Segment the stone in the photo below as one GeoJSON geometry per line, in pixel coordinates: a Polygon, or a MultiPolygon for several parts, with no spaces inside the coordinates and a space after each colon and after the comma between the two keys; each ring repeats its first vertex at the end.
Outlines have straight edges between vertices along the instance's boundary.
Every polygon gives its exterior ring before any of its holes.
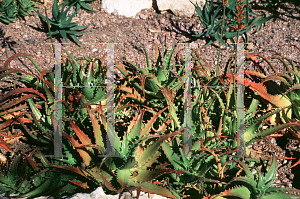
{"type": "Polygon", "coordinates": [[[156,0],[157,2],[157,6],[160,11],[170,10],[177,16],[182,17],[186,16],[188,17],[192,17],[194,13],[195,15],[196,13],[195,9],[196,1],[200,8],[203,8],[205,3],[205,0],[156,0]]]}
{"type": "Polygon", "coordinates": [[[170,10],[177,16],[182,17],[186,16],[187,17],[192,17],[195,13],[196,15],[195,9],[196,1],[200,7],[201,8],[203,8],[206,1],[207,0],[102,0],[101,7],[101,8],[105,9],[108,13],[115,13],[119,15],[122,15],[126,17],[135,17],[137,13],[144,9],[148,9],[154,7],[152,8],[157,9],[162,13],[168,11],[166,10],[170,10]]]}
{"type": "Polygon", "coordinates": [[[102,0],[101,8],[108,10],[106,11],[109,13],[115,12],[119,15],[123,15],[127,17],[133,17],[139,12],[143,9],[148,9],[152,7],[152,1],[154,0],[102,0]]]}

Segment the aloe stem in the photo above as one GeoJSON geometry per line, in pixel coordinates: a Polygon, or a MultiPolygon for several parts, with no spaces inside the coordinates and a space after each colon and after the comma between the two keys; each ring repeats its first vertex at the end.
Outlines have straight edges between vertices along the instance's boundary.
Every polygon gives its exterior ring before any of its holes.
{"type": "Polygon", "coordinates": [[[54,54],[55,52],[55,48],[53,43],[52,36],[50,28],[49,20],[47,14],[47,6],[45,3],[44,7],[45,9],[45,13],[48,29],[49,33],[52,46],[53,52],[54,54]]]}
{"type": "Polygon", "coordinates": [[[218,55],[217,66],[215,76],[216,78],[219,74],[219,62],[220,58],[221,44],[222,39],[223,35],[223,31],[225,18],[225,14],[226,4],[228,0],[223,0],[223,17],[222,21],[221,34],[219,44],[219,51],[218,55]]]}

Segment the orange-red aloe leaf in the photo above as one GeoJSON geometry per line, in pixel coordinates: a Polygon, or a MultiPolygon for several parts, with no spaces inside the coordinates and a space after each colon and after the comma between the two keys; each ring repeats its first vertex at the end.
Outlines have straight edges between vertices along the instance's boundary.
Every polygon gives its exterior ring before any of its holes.
{"type": "MultiPolygon", "coordinates": [[[[237,80],[241,83],[243,80],[244,82],[246,87],[250,87],[250,89],[256,92],[262,97],[270,102],[279,108],[282,107],[290,106],[291,104],[291,102],[286,98],[281,95],[276,95],[274,96],[268,93],[266,87],[260,83],[250,82],[236,75],[236,80],[237,80]]],[[[231,72],[230,74],[226,74],[226,76],[230,78],[232,83],[232,79],[233,75],[231,72]]]]}
{"type": "Polygon", "coordinates": [[[148,123],[143,127],[145,128],[142,128],[140,135],[143,136],[144,136],[150,133],[151,129],[153,126],[153,125],[157,119],[160,114],[166,109],[169,107],[165,107],[165,108],[161,110],[150,119],[148,123]]]}
{"type": "Polygon", "coordinates": [[[138,97],[142,97],[141,96],[138,92],[138,90],[137,92],[135,88],[133,88],[127,87],[123,85],[120,85],[119,90],[127,92],[127,93],[137,95],[138,97]]]}
{"type": "Polygon", "coordinates": [[[0,136],[0,147],[1,147],[6,150],[12,153],[13,151],[12,150],[2,138],[0,136]]]}
{"type": "Polygon", "coordinates": [[[14,90],[8,92],[7,95],[2,98],[2,100],[0,100],[0,101],[4,101],[4,100],[9,98],[13,96],[14,95],[16,95],[22,93],[29,92],[34,93],[39,96],[43,98],[45,102],[46,100],[46,99],[43,94],[34,89],[30,88],[18,88],[14,90]]]}
{"type": "MultiPolygon", "coordinates": [[[[89,166],[92,159],[89,153],[85,151],[82,149],[76,149],[77,151],[80,155],[84,162],[85,162],[86,166],[89,166]]],[[[62,132],[62,136],[63,134],[75,148],[78,147],[82,146],[82,144],[78,144],[80,143],[72,137],[67,134],[66,134],[62,132]]]]}
{"type": "MultiPolygon", "coordinates": [[[[18,124],[18,122],[13,119],[10,119],[6,121],[5,122],[0,124],[0,130],[4,129],[9,126],[14,124],[18,124]]],[[[27,118],[19,118],[21,122],[26,123],[32,123],[32,120],[27,118]]]]}
{"type": "Polygon", "coordinates": [[[145,103],[146,99],[144,98],[139,97],[133,94],[125,94],[124,96],[120,98],[120,103],[123,99],[128,98],[130,98],[134,100],[138,101],[142,103],[145,103]]]}
{"type": "Polygon", "coordinates": [[[148,170],[143,168],[141,169],[137,169],[138,173],[135,177],[131,179],[128,185],[128,186],[133,185],[136,183],[145,182],[149,182],[156,178],[157,178],[162,175],[169,173],[181,173],[185,174],[186,172],[173,169],[165,168],[158,169],[154,170],[148,170]]]}
{"type": "Polygon", "coordinates": [[[71,123],[72,128],[75,132],[82,144],[86,145],[91,144],[92,144],[91,141],[92,140],[88,137],[89,136],[85,134],[71,119],[70,121],[70,125],[71,123]]]}
{"type": "MultiPolygon", "coordinates": [[[[100,146],[100,147],[104,147],[104,143],[100,126],[98,122],[98,121],[95,116],[90,109],[85,103],[84,105],[86,108],[91,119],[93,128],[94,136],[96,144],[100,146]]],[[[80,133],[83,140],[80,139],[82,143],[82,144],[86,145],[87,144],[91,144],[91,142],[90,138],[81,131],[83,133],[80,133]],[[83,141],[84,139],[84,143],[83,141]]],[[[78,137],[80,138],[79,135],[78,137]]],[[[102,152],[104,152],[103,150],[102,152]]]]}
{"type": "Polygon", "coordinates": [[[300,164],[300,158],[296,163],[289,167],[288,169],[290,169],[300,164]]]}
{"type": "Polygon", "coordinates": [[[83,182],[85,183],[70,180],[67,180],[70,182],[84,189],[88,189],[89,187],[87,184],[87,182],[83,182]]]}
{"type": "Polygon", "coordinates": [[[153,129],[157,132],[164,132],[167,128],[173,119],[171,119],[167,120],[166,122],[164,122],[162,126],[159,126],[159,128],[157,130],[153,129]]]}
{"type": "Polygon", "coordinates": [[[141,191],[155,194],[157,194],[167,197],[176,199],[174,198],[176,198],[167,188],[157,185],[154,184],[150,182],[146,182],[141,184],[141,191]]]}
{"type": "MultiPolygon", "coordinates": [[[[8,103],[2,102],[4,103],[0,103],[0,105],[3,104],[1,107],[2,109],[6,109],[16,105],[23,101],[26,101],[24,100],[37,96],[33,94],[26,94],[28,95],[22,96],[19,98],[15,100],[9,100],[8,103]]],[[[28,106],[24,105],[22,106],[26,106],[23,108],[28,108],[28,106]]]]}
{"type": "Polygon", "coordinates": [[[43,77],[46,73],[50,73],[52,71],[48,71],[42,70],[41,74],[40,75],[40,79],[44,82],[50,87],[53,92],[54,90],[54,85],[50,82],[49,81],[44,79],[43,77]]]}
{"type": "Polygon", "coordinates": [[[163,135],[153,135],[148,137],[159,137],[159,139],[145,149],[143,149],[140,155],[141,156],[135,156],[137,159],[138,167],[146,167],[150,166],[154,163],[156,159],[158,154],[155,154],[155,153],[164,141],[170,137],[180,134],[185,134],[182,132],[175,132],[171,133],[163,135]]]}
{"type": "MultiPolygon", "coordinates": [[[[8,114],[13,114],[13,112],[26,109],[26,108],[30,108],[25,104],[21,105],[20,105],[13,108],[8,111],[9,110],[5,110],[2,112],[0,112],[0,116],[2,116],[7,114],[10,115],[8,114]]],[[[7,109],[2,107],[6,105],[4,105],[0,107],[0,109],[7,109]]]]}
{"type": "Polygon", "coordinates": [[[267,76],[261,73],[254,71],[246,70],[244,71],[247,76],[249,77],[249,75],[253,75],[261,78],[266,78],[267,76]]]}
{"type": "Polygon", "coordinates": [[[32,155],[36,150],[38,148],[35,148],[31,153],[31,154],[29,157],[22,149],[21,151],[27,160],[30,164],[34,170],[34,171],[38,171],[39,169],[38,165],[37,164],[30,156],[32,156],[32,155]]]}
{"type": "Polygon", "coordinates": [[[76,167],[71,166],[57,165],[50,164],[50,165],[47,166],[49,167],[53,167],[65,170],[69,170],[70,171],[78,174],[86,178],[87,178],[88,174],[87,172],[76,167]]]}
{"type": "Polygon", "coordinates": [[[111,191],[118,192],[118,190],[106,179],[103,175],[99,174],[99,176],[103,179],[105,187],[111,191]]]}

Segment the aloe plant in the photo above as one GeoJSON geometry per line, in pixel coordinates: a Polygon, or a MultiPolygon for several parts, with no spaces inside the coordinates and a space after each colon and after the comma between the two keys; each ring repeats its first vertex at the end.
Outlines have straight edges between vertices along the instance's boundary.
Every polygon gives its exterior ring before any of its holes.
{"type": "Polygon", "coordinates": [[[9,24],[9,23],[17,20],[16,17],[18,13],[18,8],[16,3],[15,0],[5,0],[0,2],[0,21],[5,22],[3,23],[9,24]]]}
{"type": "MultiPolygon", "coordinates": [[[[145,110],[142,111],[134,117],[128,130],[127,135],[123,137],[123,141],[121,141],[119,137],[116,137],[115,149],[120,158],[109,157],[110,154],[101,161],[100,166],[98,164],[96,167],[91,165],[92,157],[82,149],[91,147],[100,150],[104,155],[105,147],[104,141],[100,136],[95,136],[100,133],[100,126],[91,110],[86,106],[88,112],[92,121],[96,142],[94,145],[89,138],[78,128],[76,124],[72,123],[72,126],[80,140],[82,144],[69,135],[63,134],[72,144],[80,154],[86,166],[91,166],[90,168],[86,168],[86,171],[80,171],[77,167],[54,165],[49,165],[49,166],[65,170],[69,170],[78,174],[86,178],[87,181],[92,180],[103,185],[107,189],[116,193],[120,193],[125,190],[131,190],[134,186],[139,192],[142,191],[163,195],[168,197],[177,198],[168,189],[154,184],[151,182],[156,178],[166,173],[184,173],[184,171],[180,171],[169,169],[162,167],[156,170],[147,170],[156,160],[160,155],[161,153],[157,150],[163,142],[165,140],[170,137],[180,133],[181,132],[176,132],[169,134],[157,136],[149,135],[148,134],[150,130],[149,126],[153,125],[157,116],[152,118],[142,129],[142,118],[145,110]],[[156,140],[146,148],[141,144],[147,140],[158,136],[158,140],[156,140]],[[101,169],[104,165],[106,166],[102,169],[101,169]]],[[[103,118],[101,126],[106,124],[106,119],[103,118]]],[[[99,114],[103,114],[103,110],[99,109],[99,114]]],[[[161,111],[156,114],[161,114],[161,111]]]]}
{"type": "Polygon", "coordinates": [[[64,4],[68,4],[70,5],[74,3],[75,1],[76,5],[75,3],[76,7],[76,11],[78,14],[79,9],[82,8],[87,11],[90,12],[98,12],[94,10],[89,7],[86,3],[87,2],[91,2],[95,0],[68,0],[64,2],[64,4]]]}
{"type": "Polygon", "coordinates": [[[36,6],[39,5],[30,0],[19,0],[18,7],[19,5],[19,15],[23,17],[28,16],[29,16],[29,12],[33,12],[39,9],[34,7],[36,6]]]}
{"type": "MultiPolygon", "coordinates": [[[[76,12],[75,12],[70,16],[67,19],[67,13],[76,2],[72,3],[64,12],[65,7],[64,3],[63,6],[61,10],[59,10],[59,8],[57,0],[54,0],[54,3],[52,9],[52,13],[53,19],[48,19],[50,24],[51,24],[51,31],[50,31],[52,36],[60,34],[67,43],[68,43],[67,39],[67,35],[68,35],[77,43],[81,44],[79,40],[77,39],[76,35],[85,33],[84,32],[80,32],[84,29],[91,25],[91,24],[83,26],[78,26],[75,22],[71,22],[72,18],[75,16],[76,12]]],[[[40,12],[36,12],[42,19],[47,20],[47,18],[39,13],[40,12]]]]}
{"type": "Polygon", "coordinates": [[[256,169],[256,172],[251,172],[247,166],[242,162],[238,161],[244,170],[247,176],[241,177],[236,177],[226,185],[227,190],[219,194],[210,197],[210,198],[221,199],[229,197],[248,199],[256,198],[260,198],[264,199],[269,198],[300,198],[300,196],[284,193],[287,192],[294,192],[299,190],[287,188],[282,188],[274,187],[273,184],[275,179],[277,166],[277,161],[274,155],[272,164],[267,172],[264,176],[259,169],[256,169]]]}
{"type": "MultiPolygon", "coordinates": [[[[209,8],[208,7],[208,0],[205,4],[202,11],[196,1],[195,9],[198,15],[201,22],[204,26],[206,30],[202,33],[197,35],[193,35],[194,37],[210,36],[213,38],[205,45],[207,46],[216,40],[217,40],[227,47],[230,47],[224,42],[226,39],[230,39],[232,43],[235,43],[233,39],[237,34],[237,31],[229,28],[235,26],[237,10],[236,11],[237,0],[225,1],[227,6],[224,6],[225,10],[222,15],[221,10],[223,6],[222,3],[216,8],[213,4],[216,3],[211,0],[209,8]],[[221,29],[225,30],[225,33],[221,35],[221,29]],[[225,24],[222,24],[222,18],[225,20],[225,24]],[[226,12],[226,17],[225,15],[226,12]]],[[[246,39],[245,43],[249,43],[248,42],[247,32],[251,31],[251,27],[255,26],[260,28],[262,24],[273,18],[276,15],[265,17],[261,15],[249,21],[248,20],[248,14],[246,17],[242,19],[242,23],[247,25],[243,27],[243,30],[239,31],[239,35],[244,34],[246,39]]],[[[254,15],[258,15],[253,13],[249,7],[247,7],[247,13],[254,15]]]]}

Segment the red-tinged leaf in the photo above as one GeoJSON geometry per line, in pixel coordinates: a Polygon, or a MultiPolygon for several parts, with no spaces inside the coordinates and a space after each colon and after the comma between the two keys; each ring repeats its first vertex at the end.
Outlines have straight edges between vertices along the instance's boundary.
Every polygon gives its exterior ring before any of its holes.
{"type": "Polygon", "coordinates": [[[172,121],[174,119],[170,119],[168,120],[164,123],[162,124],[164,125],[160,126],[157,130],[154,131],[159,132],[164,132],[172,121]]]}
{"type": "Polygon", "coordinates": [[[153,126],[153,125],[157,119],[160,114],[166,109],[169,107],[165,107],[165,108],[161,110],[151,118],[147,124],[146,123],[143,129],[142,127],[142,130],[140,134],[140,135],[144,136],[150,133],[150,131],[153,126]]]}
{"type": "MultiPolygon", "coordinates": [[[[103,147],[105,146],[104,143],[101,131],[101,128],[98,122],[98,121],[95,116],[90,109],[85,103],[84,105],[86,108],[91,119],[93,128],[94,136],[96,144],[97,145],[101,146],[99,147],[103,147]]],[[[83,144],[86,145],[86,143],[89,144],[91,144],[91,142],[90,138],[81,131],[82,133],[82,139],[84,139],[85,143],[80,139],[83,144]]]]}
{"type": "Polygon", "coordinates": [[[147,167],[155,162],[157,154],[155,153],[164,141],[170,137],[180,134],[185,134],[182,132],[174,132],[172,133],[171,133],[163,135],[150,135],[148,136],[149,138],[154,137],[159,137],[159,139],[145,149],[143,149],[142,154],[141,152],[140,156],[136,156],[138,165],[138,167],[144,166],[147,167]]]}
{"type": "Polygon", "coordinates": [[[296,163],[289,167],[288,169],[290,169],[300,164],[300,158],[296,163]]]}
{"type": "Polygon", "coordinates": [[[136,123],[138,121],[138,117],[141,115],[137,115],[135,116],[134,116],[129,125],[127,131],[128,135],[130,133],[133,127],[136,123]]]}
{"type": "Polygon", "coordinates": [[[262,78],[267,78],[267,76],[261,73],[254,71],[244,70],[245,74],[250,78],[249,74],[250,75],[252,75],[262,78]]]}
{"type": "Polygon", "coordinates": [[[88,189],[89,187],[87,184],[87,182],[84,183],[70,180],[67,180],[70,182],[84,189],[88,189]]]}
{"type": "MultiPolygon", "coordinates": [[[[274,96],[268,93],[266,87],[263,85],[259,83],[254,82],[250,82],[236,75],[236,80],[238,80],[241,84],[243,80],[246,87],[248,87],[255,92],[256,92],[262,97],[279,108],[289,106],[291,105],[291,102],[286,98],[281,95],[276,95],[274,96]]],[[[230,74],[226,74],[226,76],[230,78],[230,82],[233,83],[233,75],[231,72],[230,74]]]]}
{"type": "Polygon", "coordinates": [[[47,73],[52,71],[44,71],[44,69],[41,73],[40,77],[42,80],[44,82],[48,85],[53,92],[54,92],[54,85],[50,82],[49,81],[44,79],[43,76],[47,73]]]}
{"type": "MultiPolygon", "coordinates": [[[[130,180],[133,181],[135,183],[145,182],[149,182],[157,178],[162,175],[169,173],[181,173],[183,174],[187,172],[171,169],[166,168],[164,169],[149,170],[142,168],[144,169],[139,169],[137,170],[138,172],[137,176],[136,176],[130,180]]],[[[130,184],[129,185],[130,187],[130,184]]]]}
{"type": "MultiPolygon", "coordinates": [[[[89,166],[91,161],[92,160],[90,155],[87,153],[89,152],[87,152],[82,149],[76,149],[78,153],[79,153],[86,165],[87,166],[89,166]]],[[[78,147],[82,146],[82,144],[78,144],[80,143],[72,137],[67,134],[66,134],[62,132],[62,133],[71,143],[75,148],[78,147]]]]}
{"type": "Polygon", "coordinates": [[[35,93],[37,95],[43,98],[45,102],[46,100],[46,99],[43,94],[42,94],[36,90],[35,90],[31,88],[18,88],[14,90],[8,92],[6,96],[1,99],[0,101],[3,101],[10,98],[14,95],[16,95],[27,92],[35,93]]]}
{"type": "Polygon", "coordinates": [[[13,74],[18,73],[23,73],[33,77],[35,77],[35,76],[27,72],[22,70],[9,68],[8,67],[4,67],[2,68],[1,66],[0,71],[5,71],[6,74],[13,73],[13,74]]]}
{"type": "MultiPolygon", "coordinates": [[[[33,159],[26,154],[22,149],[21,151],[26,158],[27,160],[30,164],[34,170],[34,171],[38,171],[39,169],[37,164],[34,160],[33,162],[33,159]]],[[[35,152],[37,148],[33,150],[33,154],[35,152]]]]}
{"type": "Polygon", "coordinates": [[[142,98],[133,94],[127,94],[123,95],[120,99],[120,103],[123,99],[128,98],[130,98],[134,100],[139,101],[141,103],[145,103],[146,99],[144,98],[142,98]]]}
{"type": "MultiPolygon", "coordinates": [[[[0,112],[0,116],[2,116],[6,114],[8,115],[10,111],[12,113],[13,112],[26,109],[29,108],[26,104],[22,104],[24,105],[20,105],[8,110],[5,110],[2,112],[0,112]]],[[[3,105],[2,107],[0,107],[0,109],[4,110],[2,108],[3,108],[3,105]]]]}
{"type": "Polygon", "coordinates": [[[70,123],[72,127],[72,128],[75,132],[82,144],[85,145],[92,144],[91,141],[91,139],[77,126],[71,119],[70,123]]]}
{"type": "Polygon", "coordinates": [[[150,193],[155,194],[161,195],[167,197],[176,199],[176,198],[167,188],[159,186],[160,185],[156,185],[150,182],[146,182],[141,184],[141,191],[150,193]]]}
{"type": "MultiPolygon", "coordinates": [[[[9,99],[7,103],[3,102],[4,103],[0,103],[0,105],[3,104],[1,108],[6,109],[7,109],[11,107],[15,106],[23,101],[25,101],[27,99],[35,97],[37,95],[32,94],[28,94],[24,96],[21,96],[20,98],[12,100],[9,99]]],[[[23,106],[25,106],[24,104],[23,106]]],[[[26,107],[27,109],[27,106],[26,107]]]]}
{"type": "Polygon", "coordinates": [[[12,139],[13,138],[18,137],[23,135],[21,132],[21,134],[7,135],[6,135],[1,132],[0,131],[0,136],[2,136],[6,138],[12,139]]]}
{"type": "Polygon", "coordinates": [[[141,97],[141,96],[138,92],[138,90],[137,92],[135,88],[133,88],[127,87],[123,85],[122,84],[119,88],[119,90],[124,91],[130,94],[133,94],[139,97],[140,99],[141,97]]]}
{"type": "Polygon", "coordinates": [[[103,179],[105,187],[111,191],[116,192],[117,192],[119,191],[115,188],[113,186],[103,175],[99,174],[99,176],[103,179]]]}
{"type": "Polygon", "coordinates": [[[21,122],[26,123],[32,123],[32,120],[31,119],[22,117],[23,118],[19,118],[20,121],[21,119],[21,122]]]}
{"type": "MultiPolygon", "coordinates": [[[[14,124],[18,124],[17,120],[16,122],[15,119],[10,119],[6,121],[5,122],[0,124],[0,130],[4,129],[9,126],[14,124]]],[[[18,118],[22,121],[20,122],[27,123],[32,123],[32,120],[27,118],[18,118]]]]}
{"type": "Polygon", "coordinates": [[[0,137],[0,147],[1,147],[6,150],[12,153],[13,153],[12,149],[10,149],[10,148],[4,140],[0,137]]]}
{"type": "Polygon", "coordinates": [[[78,174],[86,178],[87,178],[87,174],[89,174],[83,170],[78,169],[80,168],[69,166],[57,165],[53,165],[51,164],[47,166],[52,167],[53,167],[61,169],[70,171],[78,174]]]}
{"type": "Polygon", "coordinates": [[[102,63],[104,59],[107,55],[108,53],[108,52],[106,52],[100,59],[102,63]]]}

